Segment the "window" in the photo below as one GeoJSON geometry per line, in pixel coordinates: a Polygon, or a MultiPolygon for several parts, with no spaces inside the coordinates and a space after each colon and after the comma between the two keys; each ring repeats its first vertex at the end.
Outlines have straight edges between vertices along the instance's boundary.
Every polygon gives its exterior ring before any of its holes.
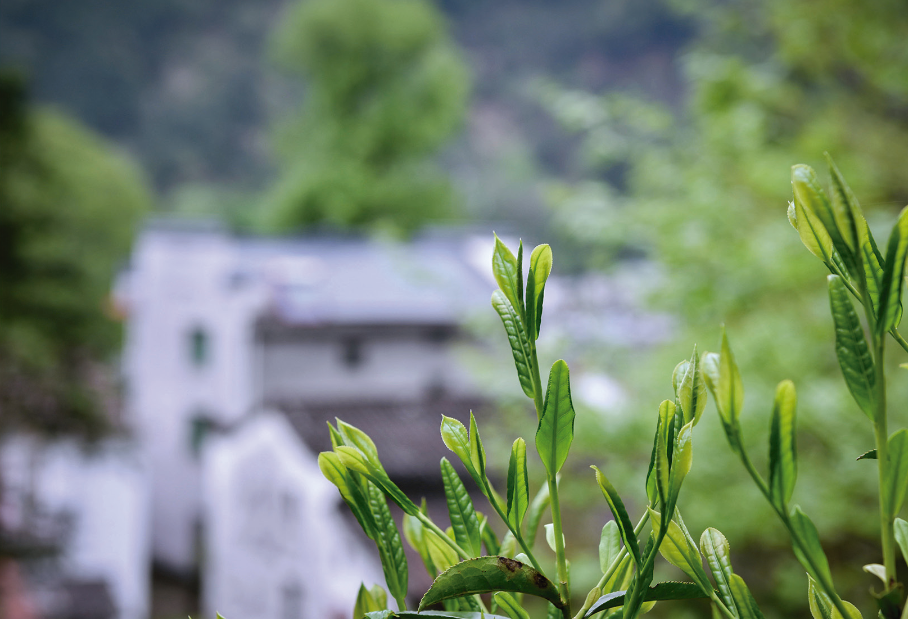
{"type": "Polygon", "coordinates": [[[342,359],[345,366],[352,370],[361,366],[364,362],[363,347],[362,339],[357,337],[349,337],[343,342],[342,349],[342,359]]]}
{"type": "Polygon", "coordinates": [[[216,426],[215,421],[208,415],[204,413],[197,413],[191,417],[190,422],[189,437],[190,451],[193,456],[197,458],[201,453],[202,447],[206,438],[216,426]]]}
{"type": "Polygon", "coordinates": [[[193,365],[200,368],[209,362],[210,352],[210,339],[208,334],[202,327],[196,327],[190,332],[189,339],[189,356],[193,365]]]}

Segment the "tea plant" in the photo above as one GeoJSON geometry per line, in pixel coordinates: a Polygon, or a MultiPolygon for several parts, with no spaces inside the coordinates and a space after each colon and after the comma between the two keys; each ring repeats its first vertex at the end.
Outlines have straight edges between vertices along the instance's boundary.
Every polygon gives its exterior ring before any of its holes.
{"type": "MultiPolygon", "coordinates": [[[[545,471],[545,480],[531,501],[525,438],[517,437],[510,451],[504,496],[496,491],[487,473],[487,455],[472,411],[468,429],[457,420],[442,416],[440,437],[457,457],[508,532],[499,540],[485,515],[476,510],[461,478],[445,457],[440,464],[450,523],[443,529],[391,481],[369,436],[339,419],[330,429],[333,450],[319,455],[320,470],[338,489],[366,534],[377,545],[388,589],[399,610],[389,610],[385,589],[360,587],[353,619],[501,617],[499,611],[514,619],[529,619],[523,596],[535,596],[548,603],[548,618],[581,619],[594,616],[633,619],[660,601],[707,598],[716,617],[747,619],[763,617],[744,580],[732,569],[728,541],[717,529],[707,528],[696,543],[684,523],[679,506],[680,491],[692,464],[693,435],[711,391],[728,441],[789,532],[795,555],[807,572],[809,606],[815,619],[862,617],[856,607],[838,597],[816,527],[797,505],[790,505],[797,475],[795,386],[788,380],[778,385],[771,419],[769,479],[765,481],[749,459],[739,422],[743,404],[743,384],[723,329],[720,353],[694,354],[675,368],[672,378],[674,398],[660,403],[644,490],[646,506],[634,524],[616,488],[597,466],[592,473],[614,518],[604,525],[598,547],[602,577],[574,613],[559,494],[559,478],[572,444],[575,413],[571,399],[569,368],[563,360],[553,362],[544,387],[535,344],[542,325],[544,289],[554,261],[548,244],[532,250],[525,279],[522,242],[515,255],[496,236],[492,267],[499,289],[492,294],[492,305],[504,326],[522,392],[534,403],[537,419],[534,444],[545,471]],[[403,534],[435,580],[414,611],[407,609],[408,565],[399,531],[388,509],[387,498],[403,509],[403,534]],[[657,555],[681,569],[691,581],[653,583],[657,555]],[[538,557],[534,541],[545,518],[545,537],[554,556],[538,557]]],[[[883,355],[886,338],[891,336],[908,352],[908,345],[897,331],[908,243],[908,209],[902,213],[890,239],[885,259],[878,251],[857,202],[831,161],[834,190],[830,201],[821,190],[812,170],[805,166],[793,167],[794,200],[788,214],[807,247],[831,269],[829,288],[836,333],[836,351],[851,394],[874,425],[877,447],[862,458],[878,458],[883,564],[864,567],[883,580],[879,617],[908,619],[895,570],[895,543],[908,555],[908,524],[896,518],[908,487],[908,429],[887,436],[883,355]],[[870,345],[854,310],[849,293],[864,307],[870,345]]]]}

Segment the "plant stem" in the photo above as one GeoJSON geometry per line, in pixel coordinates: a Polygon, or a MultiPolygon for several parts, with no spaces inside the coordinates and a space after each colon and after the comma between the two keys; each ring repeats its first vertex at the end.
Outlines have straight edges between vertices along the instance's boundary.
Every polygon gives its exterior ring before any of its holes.
{"type": "Polygon", "coordinates": [[[491,486],[491,484],[486,477],[484,480],[489,501],[489,503],[514,536],[523,551],[527,556],[536,571],[547,577],[534,555],[531,549],[524,539],[521,531],[513,529],[507,517],[495,497],[496,495],[491,486]]]}
{"type": "Polygon", "coordinates": [[[885,377],[884,358],[884,338],[881,337],[874,347],[874,361],[877,367],[874,430],[877,452],[879,484],[879,496],[881,531],[881,543],[887,582],[884,590],[888,592],[896,583],[895,543],[894,530],[894,517],[891,513],[890,505],[892,498],[888,496],[888,487],[887,480],[889,472],[885,377]]]}
{"type": "Polygon", "coordinates": [[[889,332],[898,344],[908,353],[908,343],[905,339],[896,328],[894,328],[889,332]]]}
{"type": "Polygon", "coordinates": [[[567,608],[567,612],[566,616],[570,617],[570,594],[568,585],[565,552],[558,492],[557,481],[554,475],[548,476],[548,483],[551,500],[551,509],[555,541],[556,557],[556,567],[559,592],[567,608]]]}
{"type": "Polygon", "coordinates": [[[422,512],[417,512],[416,517],[421,523],[435,533],[439,537],[463,559],[469,559],[473,557],[464,550],[422,512]]]}
{"type": "Polygon", "coordinates": [[[731,610],[727,608],[722,600],[721,601],[716,594],[714,590],[710,595],[710,599],[715,605],[724,615],[730,619],[739,619],[731,610]]]}

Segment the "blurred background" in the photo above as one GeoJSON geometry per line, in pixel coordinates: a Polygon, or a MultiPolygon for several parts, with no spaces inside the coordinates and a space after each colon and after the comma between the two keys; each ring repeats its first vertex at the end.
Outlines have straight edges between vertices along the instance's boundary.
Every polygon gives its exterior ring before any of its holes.
{"type": "MultiPolygon", "coordinates": [[[[84,1],[6,0],[0,5],[0,614],[5,618],[132,619],[183,617],[349,617],[358,584],[383,582],[377,556],[317,469],[315,455],[330,446],[324,421],[339,417],[371,433],[393,478],[444,520],[437,460],[447,453],[437,435],[440,413],[463,419],[476,411],[493,465],[504,469],[511,440],[535,433],[531,403],[520,395],[503,334],[489,305],[492,229],[512,245],[550,242],[556,259],[540,344],[541,365],[562,357],[571,364],[578,430],[563,483],[574,591],[581,595],[598,580],[598,532],[610,516],[587,467],[602,466],[634,515],[645,507],[644,479],[658,403],[672,397],[671,374],[676,362],[717,345],[719,324],[725,322],[747,389],[745,428],[753,454],[764,454],[773,389],[785,377],[799,388],[799,480],[794,499],[817,523],[842,596],[872,614],[871,580],[859,567],[879,560],[875,467],[854,459],[873,446],[872,430],[851,400],[837,371],[823,267],[804,249],[785,217],[792,163],[814,164],[824,179],[823,151],[830,152],[861,201],[880,244],[908,198],[908,9],[904,0],[502,0],[492,3],[445,0],[84,1]]],[[[729,537],[733,561],[768,617],[806,616],[806,579],[777,521],[730,452],[710,406],[697,431],[694,466],[679,505],[693,534],[713,525],[729,537]]],[[[905,426],[908,384],[895,373],[900,351],[892,350],[891,424],[905,426]]],[[[678,603],[656,607],[653,617],[706,617],[708,607],[678,603]]],[[[410,593],[415,601],[430,582],[413,556],[410,593]]]]}

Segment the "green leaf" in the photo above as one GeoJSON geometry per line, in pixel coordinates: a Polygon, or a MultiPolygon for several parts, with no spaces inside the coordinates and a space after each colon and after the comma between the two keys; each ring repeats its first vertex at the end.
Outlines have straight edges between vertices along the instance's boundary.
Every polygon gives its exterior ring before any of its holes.
{"type": "Polygon", "coordinates": [[[789,204],[788,215],[790,221],[797,231],[802,242],[810,252],[825,263],[831,269],[836,262],[833,256],[837,254],[832,239],[822,221],[811,211],[805,209],[799,201],[795,200],[789,204]]]}
{"type": "Polygon", "coordinates": [[[380,605],[378,601],[373,596],[370,590],[366,589],[365,585],[361,584],[354,607],[353,615],[353,619],[362,619],[366,613],[385,609],[385,605],[380,605]]]}
{"type": "Polygon", "coordinates": [[[524,610],[513,596],[506,592],[495,592],[493,598],[500,608],[506,612],[511,619],[530,619],[529,614],[524,610]]]}
{"type": "Polygon", "coordinates": [[[409,611],[395,612],[391,610],[368,614],[366,619],[392,619],[396,618],[403,619],[509,619],[500,615],[495,615],[488,613],[472,611],[423,611],[417,612],[409,611]]]}
{"type": "Polygon", "coordinates": [[[425,537],[427,549],[433,565],[438,571],[442,572],[458,562],[459,558],[456,552],[445,542],[439,536],[439,534],[429,529],[425,529],[425,537]]]}
{"type": "Polygon", "coordinates": [[[346,468],[361,474],[365,476],[380,487],[384,493],[406,513],[415,516],[418,510],[417,506],[392,482],[382,467],[377,467],[358,448],[346,446],[339,446],[335,452],[339,457],[341,462],[346,468]]]}
{"type": "Polygon", "coordinates": [[[540,457],[550,477],[554,476],[559,472],[567,457],[573,438],[574,420],[575,416],[571,396],[568,365],[562,360],[558,360],[553,365],[550,372],[542,415],[538,425],[535,442],[540,457]]]}
{"type": "Polygon", "coordinates": [[[599,560],[602,573],[606,574],[612,563],[616,560],[620,553],[621,547],[621,535],[617,523],[613,520],[606,523],[602,529],[599,546],[599,560]]]}
{"type": "Polygon", "coordinates": [[[631,522],[623,502],[615,488],[603,473],[595,466],[590,466],[595,472],[597,482],[611,510],[621,534],[622,539],[630,555],[639,569],[642,563],[639,546],[634,531],[634,527],[631,522]]]}
{"type": "Polygon", "coordinates": [[[895,539],[902,552],[903,559],[908,563],[908,522],[900,518],[896,518],[894,522],[895,539]]]}
{"type": "MultiPolygon", "coordinates": [[[[554,524],[551,523],[544,525],[545,533],[545,537],[548,545],[553,552],[557,551],[556,541],[554,529],[554,524]]],[[[564,537],[562,533],[562,547],[564,547],[564,537]]]]}
{"type": "Polygon", "coordinates": [[[832,181],[831,206],[837,225],[845,242],[856,253],[860,243],[858,228],[859,224],[858,218],[863,219],[860,208],[854,196],[829,154],[825,153],[832,181]]]}
{"type": "MultiPolygon", "coordinates": [[[[643,601],[663,601],[693,599],[708,597],[696,583],[674,582],[662,582],[648,587],[643,597],[643,601]]],[[[618,591],[601,596],[583,617],[590,617],[598,613],[611,608],[616,608],[624,605],[627,591],[618,591]]]]}
{"type": "Polygon", "coordinates": [[[887,472],[886,495],[890,518],[895,518],[900,511],[908,489],[908,429],[904,428],[891,435],[888,441],[889,465],[887,472]]]}
{"type": "Polygon", "coordinates": [[[540,522],[550,503],[549,487],[547,483],[544,483],[532,502],[526,519],[527,525],[525,535],[528,546],[532,549],[534,545],[540,522]]]}
{"type": "Polygon", "coordinates": [[[793,543],[793,550],[800,563],[814,579],[818,581],[827,593],[834,594],[835,590],[827,559],[820,543],[817,529],[810,519],[804,513],[797,505],[792,508],[789,516],[792,533],[802,544],[793,543]]]}
{"type": "Polygon", "coordinates": [[[763,615],[759,609],[749,589],[743,579],[736,574],[731,574],[729,578],[729,584],[732,596],[733,596],[739,619],[764,619],[763,615]]]}
{"type": "Polygon", "coordinates": [[[424,525],[416,518],[404,512],[402,526],[404,537],[410,545],[419,555],[429,575],[433,578],[437,575],[439,571],[434,564],[428,549],[428,545],[426,539],[427,535],[424,525]]]}
{"type": "Polygon", "coordinates": [[[727,540],[723,534],[714,528],[707,528],[700,537],[700,548],[706,560],[718,589],[720,597],[727,608],[737,613],[736,606],[732,595],[730,581],[733,571],[730,559],[730,548],[727,540]]]}
{"type": "MultiPolygon", "coordinates": [[[[708,595],[713,590],[702,564],[702,559],[696,544],[685,530],[673,520],[669,520],[664,538],[659,547],[659,551],[666,560],[683,571],[708,595]]],[[[652,526],[655,535],[659,538],[662,517],[660,513],[650,509],[652,526]]]]}
{"type": "Polygon", "coordinates": [[[514,530],[520,531],[529,504],[528,491],[528,478],[526,460],[526,445],[524,439],[518,437],[512,445],[507,478],[507,514],[508,522],[514,530]]]}
{"type": "Polygon", "coordinates": [[[724,324],[722,330],[721,352],[719,358],[719,372],[718,389],[715,395],[717,402],[721,403],[720,411],[730,425],[737,425],[737,419],[743,407],[744,395],[743,383],[733,354],[729,345],[724,324]]]}
{"type": "Polygon", "coordinates": [[[387,593],[381,586],[376,584],[371,587],[369,591],[373,599],[379,607],[379,610],[388,608],[387,599],[387,593]]]}
{"type": "MultiPolygon", "coordinates": [[[[852,256],[856,245],[848,212],[835,210],[820,185],[814,170],[810,167],[802,164],[792,166],[791,177],[792,186],[796,207],[799,203],[807,212],[815,214],[819,219],[829,235],[837,251],[844,256],[852,256]]],[[[798,212],[799,219],[800,223],[800,212],[798,212]]]]}
{"type": "MultiPolygon", "coordinates": [[[[841,613],[837,610],[830,597],[819,588],[815,579],[808,575],[808,598],[810,611],[813,619],[843,619],[841,613]]],[[[858,609],[848,602],[843,600],[842,602],[849,614],[848,619],[862,619],[862,616],[858,609]]]]}
{"type": "Polygon", "coordinates": [[[668,505],[673,506],[677,501],[682,483],[692,466],[692,430],[694,422],[696,421],[692,420],[682,427],[675,438],[675,443],[670,472],[670,493],[668,505]]]}
{"type": "Polygon", "coordinates": [[[670,463],[668,457],[668,440],[665,433],[670,432],[675,411],[674,404],[666,400],[661,403],[659,414],[660,421],[656,435],[655,458],[655,480],[659,498],[664,506],[670,503],[670,463]]]}
{"type": "Polygon", "coordinates": [[[888,584],[888,578],[887,578],[885,566],[880,564],[868,564],[863,566],[863,571],[879,578],[882,582],[885,588],[888,584]]]}
{"type": "Polygon", "coordinates": [[[392,517],[383,493],[377,486],[367,482],[370,509],[376,525],[376,544],[378,548],[388,590],[401,608],[405,608],[405,601],[408,584],[408,565],[399,533],[392,517]]]}
{"type": "Polygon", "coordinates": [[[472,463],[470,441],[467,430],[461,422],[455,419],[442,415],[442,419],[440,431],[442,439],[447,448],[458,456],[468,472],[483,492],[485,492],[484,485],[475,468],[472,463]]]}
{"type": "Polygon", "coordinates": [[[483,543],[485,545],[486,555],[499,555],[501,544],[496,535],[493,529],[489,526],[487,517],[477,512],[480,522],[480,530],[483,543]]]}
{"type": "MultiPolygon", "coordinates": [[[[523,314],[522,274],[518,260],[511,251],[495,234],[495,243],[492,263],[493,273],[501,291],[522,319],[523,314]]],[[[522,241],[518,252],[522,254],[522,241]]]]}
{"type": "Polygon", "coordinates": [[[336,418],[337,428],[344,440],[344,445],[355,447],[366,456],[371,463],[377,468],[381,468],[381,465],[377,450],[373,441],[367,434],[359,429],[336,418]]]}
{"type": "Polygon", "coordinates": [[[442,458],[440,464],[447,505],[451,524],[455,534],[455,540],[460,547],[468,552],[473,558],[482,555],[479,522],[471,499],[465,487],[451,464],[446,458],[442,458]]]}
{"type": "Polygon", "coordinates": [[[684,419],[685,423],[693,421],[695,426],[699,421],[707,403],[707,387],[700,366],[699,356],[695,345],[690,361],[684,365],[677,390],[677,397],[684,419]]]}
{"type": "Polygon", "coordinates": [[[533,300],[535,297],[535,276],[532,268],[530,268],[527,280],[526,291],[526,319],[525,323],[527,328],[529,342],[532,343],[539,338],[539,324],[537,321],[536,313],[537,309],[533,300]]]}
{"type": "Polygon", "coordinates": [[[868,347],[860,321],[853,307],[849,294],[840,277],[830,274],[828,282],[831,310],[835,326],[837,358],[847,385],[854,399],[863,412],[873,421],[875,414],[875,406],[874,399],[876,376],[873,359],[868,347]]]}
{"type": "Polygon", "coordinates": [[[905,207],[901,212],[889,238],[883,277],[880,293],[880,304],[877,317],[877,334],[881,335],[897,326],[901,311],[901,299],[904,286],[904,277],[906,261],[908,257],[908,207],[905,207]]]}
{"type": "MultiPolygon", "coordinates": [[[[553,266],[553,256],[552,251],[549,245],[544,244],[536,247],[533,251],[530,258],[531,278],[533,281],[533,287],[532,304],[534,305],[535,327],[535,334],[537,338],[541,327],[541,322],[543,310],[544,288],[553,266]]],[[[529,312],[530,300],[528,295],[527,304],[527,308],[529,312]]],[[[528,293],[530,288],[528,280],[528,293]]]]}
{"type": "Polygon", "coordinates": [[[363,530],[370,539],[375,539],[374,523],[371,514],[367,498],[362,493],[360,487],[347,470],[336,453],[330,452],[321,452],[318,458],[318,465],[323,475],[337,487],[342,497],[349,507],[363,530]]]}
{"type": "Polygon", "coordinates": [[[791,498],[794,489],[797,475],[796,428],[796,413],[797,399],[794,385],[790,380],[780,382],[777,387],[772,415],[770,439],[770,464],[769,487],[771,501],[783,512],[787,511],[787,505],[791,498]]]}
{"type": "Polygon", "coordinates": [[[522,389],[527,397],[534,398],[534,389],[531,374],[531,358],[528,337],[523,321],[513,305],[501,291],[497,290],[492,294],[492,306],[498,314],[505,329],[512,353],[519,381],[522,389]]]}
{"type": "Polygon", "coordinates": [[[877,460],[877,449],[872,449],[862,454],[855,459],[859,461],[867,459],[873,460],[877,460]]]}
{"type": "Polygon", "coordinates": [[[420,610],[447,599],[468,595],[503,591],[533,595],[547,600],[559,608],[565,607],[555,585],[533,568],[513,559],[493,556],[465,560],[451,567],[438,577],[423,597],[419,605],[420,610]]]}
{"type": "MultiPolygon", "coordinates": [[[[480,480],[481,487],[485,487],[485,470],[486,458],[484,449],[473,412],[470,410],[470,432],[469,436],[470,446],[470,460],[480,480]]],[[[489,500],[495,500],[492,496],[489,500]]]]}
{"type": "Polygon", "coordinates": [[[632,558],[629,554],[625,554],[610,577],[602,586],[602,593],[606,593],[623,590],[627,589],[630,584],[634,572],[632,568],[633,563],[632,558]]]}

